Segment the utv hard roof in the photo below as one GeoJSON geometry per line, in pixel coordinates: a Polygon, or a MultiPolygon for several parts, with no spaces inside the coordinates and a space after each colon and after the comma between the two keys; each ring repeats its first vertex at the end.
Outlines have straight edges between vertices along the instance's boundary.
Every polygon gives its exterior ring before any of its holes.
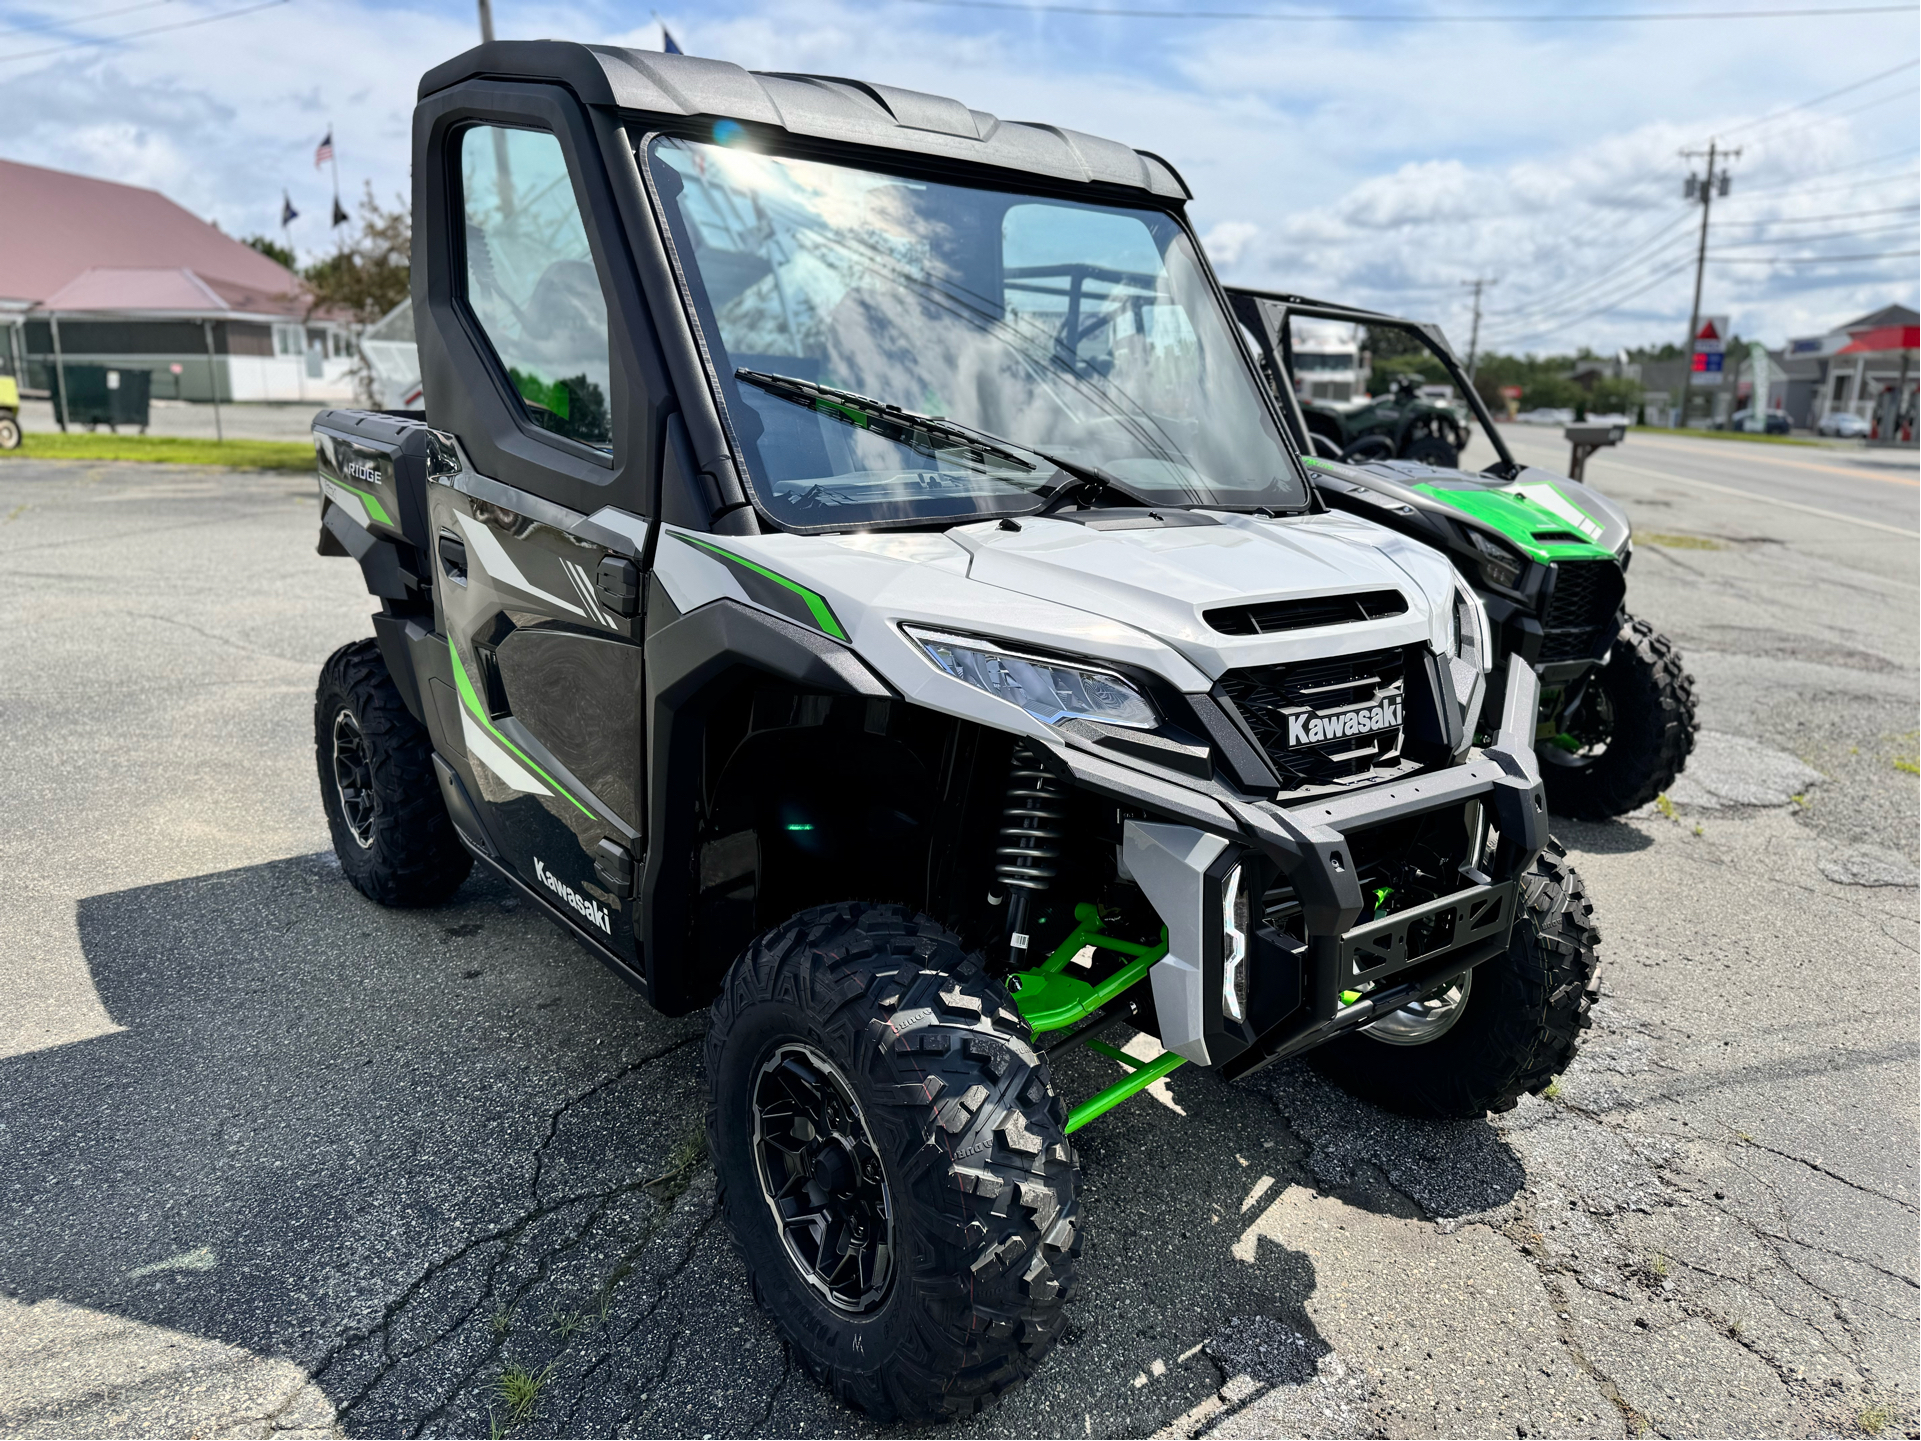
{"type": "Polygon", "coordinates": [[[1004,121],[951,99],[862,81],[815,75],[751,72],[728,62],[614,47],[546,40],[497,42],[480,45],[426,72],[419,87],[420,100],[469,78],[563,83],[584,103],[638,114],[737,121],[781,130],[798,137],[829,140],[1023,172],[1056,180],[1127,189],[1181,201],[1192,196],[1175,169],[1158,156],[1111,141],[1050,125],[1004,121]]]}

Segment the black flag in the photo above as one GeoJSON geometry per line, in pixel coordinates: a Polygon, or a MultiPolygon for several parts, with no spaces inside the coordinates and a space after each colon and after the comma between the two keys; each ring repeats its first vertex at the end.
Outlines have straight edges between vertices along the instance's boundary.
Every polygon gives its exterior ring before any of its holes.
{"type": "Polygon", "coordinates": [[[350,217],[341,204],[337,193],[333,200],[331,226],[337,227],[348,222],[350,217]]]}
{"type": "Polygon", "coordinates": [[[281,218],[281,224],[283,229],[290,224],[293,219],[298,218],[299,213],[292,204],[287,192],[283,190],[283,208],[281,218]]]}

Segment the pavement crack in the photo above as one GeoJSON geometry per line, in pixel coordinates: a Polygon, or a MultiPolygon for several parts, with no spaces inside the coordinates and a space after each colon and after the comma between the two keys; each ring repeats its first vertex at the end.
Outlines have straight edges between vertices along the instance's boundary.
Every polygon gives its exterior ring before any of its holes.
{"type": "Polygon", "coordinates": [[[1915,1205],[1901,1198],[1856,1181],[1833,1170],[1817,1160],[1801,1156],[1766,1143],[1742,1137],[1746,1144],[1755,1148],[1794,1162],[1864,1194],[1873,1196],[1901,1207],[1912,1215],[1921,1214],[1915,1205]]]}
{"type": "Polygon", "coordinates": [[[658,1061],[702,1039],[702,1033],[694,1032],[621,1066],[584,1090],[570,1097],[550,1113],[547,1133],[534,1149],[534,1169],[529,1184],[529,1196],[536,1199],[544,1170],[546,1150],[557,1136],[561,1122],[574,1107],[658,1061]]]}
{"type": "Polygon", "coordinates": [[[782,1361],[781,1375],[769,1393],[762,1415],[753,1429],[757,1432],[767,1427],[770,1423],[776,1404],[793,1372],[793,1361],[790,1347],[784,1341],[781,1347],[782,1361]]]}

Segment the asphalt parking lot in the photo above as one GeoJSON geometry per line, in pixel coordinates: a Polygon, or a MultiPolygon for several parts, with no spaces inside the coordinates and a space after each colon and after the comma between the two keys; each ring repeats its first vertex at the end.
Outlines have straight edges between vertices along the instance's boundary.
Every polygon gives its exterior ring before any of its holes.
{"type": "MultiPolygon", "coordinates": [[[[506,1423],[495,1386],[510,1367],[544,1379],[521,1435],[867,1433],[793,1368],[749,1296],[698,1151],[700,1018],[662,1019],[500,886],[477,877],[443,910],[382,912],[341,880],[315,797],[310,698],[320,661],[369,627],[356,568],[314,556],[315,495],[302,477],[22,460],[0,462],[0,705],[12,762],[0,770],[0,979],[0,1208],[0,1435],[487,1435],[506,1423]]],[[[1071,1332],[1035,1382],[956,1435],[1914,1435],[1917,1352],[1917,492],[1913,458],[1643,436],[1590,462],[1589,479],[1628,503],[1638,530],[1629,604],[1673,634],[1698,681],[1704,737],[1669,806],[1613,824],[1557,827],[1590,885],[1604,937],[1603,1001],[1587,1048],[1555,1093],[1485,1122],[1417,1125],[1355,1105],[1297,1065],[1234,1086],[1185,1070],[1081,1133],[1090,1226],[1071,1332]]],[[[1070,1093],[1103,1084],[1106,1062],[1082,1053],[1056,1073],[1070,1093]]],[[[1518,432],[1524,456],[1564,464],[1557,439],[1518,432]]]]}

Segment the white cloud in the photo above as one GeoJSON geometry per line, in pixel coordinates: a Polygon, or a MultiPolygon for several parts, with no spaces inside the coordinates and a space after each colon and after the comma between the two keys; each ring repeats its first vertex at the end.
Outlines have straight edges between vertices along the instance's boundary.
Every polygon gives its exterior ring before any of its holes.
{"type": "Polygon", "coordinates": [[[1260,234],[1260,227],[1245,221],[1230,220],[1215,224],[1201,237],[1204,247],[1216,266],[1229,267],[1236,265],[1249,244],[1260,234]]]}
{"type": "MultiPolygon", "coordinates": [[[[1848,21],[1586,26],[1197,25],[957,10],[862,0],[813,0],[804,21],[768,0],[716,0],[663,18],[686,50],[761,68],[849,74],[953,96],[1011,119],[1041,119],[1122,140],[1166,156],[1194,190],[1193,216],[1223,274],[1236,279],[1421,314],[1466,331],[1466,277],[1496,276],[1485,330],[1499,342],[1551,348],[1658,341],[1683,328],[1691,276],[1684,270],[1605,314],[1582,315],[1622,299],[1687,251],[1679,148],[1879,70],[1912,47],[1911,17],[1850,17],[1848,21]]],[[[303,213],[294,238],[309,253],[326,248],[330,177],[312,169],[312,148],[331,121],[350,205],[365,177],[383,197],[407,193],[411,110],[420,73],[475,40],[472,0],[300,0],[250,16],[139,40],[116,52],[81,51],[0,67],[0,102],[9,118],[0,155],[152,185],[233,232],[275,231],[283,184],[303,213]]],[[[1733,195],[1715,211],[1728,239],[1766,238],[1760,217],[1843,213],[1915,199],[1914,156],[1851,172],[1836,167],[1914,146],[1913,103],[1897,101],[1819,125],[1820,110],[1746,132],[1733,195]]],[[[1733,312],[1737,328],[1778,340],[1917,292],[1913,262],[1842,266],[1870,277],[1836,286],[1816,267],[1721,266],[1709,273],[1710,308],[1733,312]]],[[[603,0],[556,6],[495,0],[499,32],[658,47],[659,27],[603,0]]],[[[0,14],[57,17],[52,0],[0,0],[0,14]]],[[[1910,83],[1899,77],[1826,109],[1844,109],[1910,83]]],[[[1882,237],[1844,251],[1914,248],[1882,237]]]]}

